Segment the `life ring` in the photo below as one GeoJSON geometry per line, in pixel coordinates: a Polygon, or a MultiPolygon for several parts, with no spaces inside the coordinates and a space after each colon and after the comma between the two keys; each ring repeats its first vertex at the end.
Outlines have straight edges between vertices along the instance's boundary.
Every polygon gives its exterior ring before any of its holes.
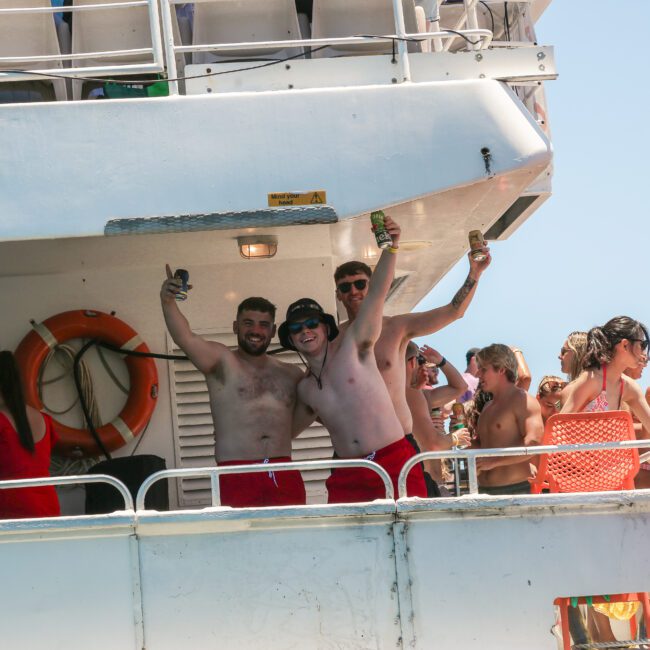
{"type": "MultiPolygon", "coordinates": [[[[33,324],[33,329],[22,339],[15,352],[15,357],[22,375],[26,402],[41,411],[44,407],[39,397],[37,384],[40,369],[51,349],[68,340],[78,338],[97,339],[127,351],[149,352],[149,348],[131,327],[114,316],[102,312],[89,310],[75,310],[61,313],[47,319],[41,323],[33,324]]],[[[150,419],[156,404],[158,392],[158,376],[154,360],[146,357],[126,356],[125,361],[130,377],[130,389],[126,404],[118,416],[96,430],[108,452],[116,450],[142,433],[150,419]]],[[[97,456],[102,453],[88,429],[76,429],[54,420],[55,430],[60,439],[56,446],[57,453],[66,456],[78,456],[80,452],[85,456],[97,456]]]]}

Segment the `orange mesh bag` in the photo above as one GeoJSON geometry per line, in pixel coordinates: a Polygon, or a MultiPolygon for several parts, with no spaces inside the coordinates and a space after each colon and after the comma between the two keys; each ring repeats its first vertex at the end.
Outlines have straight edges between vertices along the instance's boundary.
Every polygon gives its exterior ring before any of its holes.
{"type": "MultiPolygon", "coordinates": [[[[531,483],[532,493],[539,493],[543,487],[548,487],[551,492],[586,492],[634,489],[634,477],[639,469],[639,454],[637,449],[630,448],[549,454],[541,454],[537,476],[531,483]]],[[[546,424],[542,445],[568,445],[631,440],[635,439],[633,424],[630,414],[624,411],[610,411],[606,412],[563,414],[551,415],[546,424]]]]}

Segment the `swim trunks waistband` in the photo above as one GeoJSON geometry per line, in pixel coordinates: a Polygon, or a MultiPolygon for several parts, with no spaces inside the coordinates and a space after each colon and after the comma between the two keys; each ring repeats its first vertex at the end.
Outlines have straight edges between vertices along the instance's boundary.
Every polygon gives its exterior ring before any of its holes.
{"type": "Polygon", "coordinates": [[[275,458],[270,458],[247,460],[240,460],[218,461],[216,465],[220,466],[244,465],[249,464],[266,464],[271,463],[292,462],[291,457],[273,457],[275,458]]]}
{"type": "Polygon", "coordinates": [[[529,480],[524,481],[508,485],[500,486],[479,486],[479,493],[493,495],[507,495],[530,494],[531,492],[529,480]]]}

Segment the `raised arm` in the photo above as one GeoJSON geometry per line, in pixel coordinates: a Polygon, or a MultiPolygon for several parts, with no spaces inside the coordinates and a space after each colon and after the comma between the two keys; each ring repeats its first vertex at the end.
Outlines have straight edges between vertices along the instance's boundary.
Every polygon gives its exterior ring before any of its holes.
{"type": "Polygon", "coordinates": [[[457,398],[467,391],[467,385],[460,372],[447,360],[437,351],[427,345],[420,347],[420,351],[427,361],[436,365],[445,376],[447,380],[447,385],[436,387],[430,390],[425,390],[424,393],[430,409],[440,407],[457,398]]]}
{"type": "Polygon", "coordinates": [[[449,304],[425,312],[404,314],[393,319],[403,323],[404,331],[404,337],[410,339],[431,334],[443,328],[454,321],[463,317],[476,291],[477,284],[481,275],[490,264],[491,258],[488,246],[483,249],[487,254],[486,260],[478,262],[469,257],[470,271],[464,283],[454,296],[449,304]]]}
{"type": "Polygon", "coordinates": [[[528,392],[532,380],[532,376],[522,351],[519,348],[511,347],[511,349],[514,354],[517,361],[517,375],[516,386],[528,392]]]}
{"type": "Polygon", "coordinates": [[[382,251],[379,261],[372,275],[369,285],[368,291],[357,316],[348,329],[360,350],[368,350],[372,347],[381,334],[384,304],[393,279],[396,263],[396,256],[401,230],[398,224],[391,219],[391,217],[385,216],[385,227],[391,235],[393,242],[393,246],[382,251]]]}
{"type": "Polygon", "coordinates": [[[208,374],[229,351],[227,347],[219,343],[207,341],[192,332],[187,320],[180,310],[175,297],[181,287],[181,281],[173,277],[170,267],[166,264],[166,273],[167,277],[161,288],[161,304],[166,326],[175,343],[180,347],[190,360],[203,374],[208,374]]]}

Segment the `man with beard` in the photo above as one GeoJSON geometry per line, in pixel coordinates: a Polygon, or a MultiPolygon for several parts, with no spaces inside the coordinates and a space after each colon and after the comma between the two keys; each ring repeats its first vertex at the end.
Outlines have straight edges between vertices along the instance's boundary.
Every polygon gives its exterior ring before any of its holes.
{"type": "MultiPolygon", "coordinates": [[[[167,278],[161,288],[161,303],[166,324],[172,338],[206,379],[215,433],[215,455],[218,466],[263,463],[289,462],[291,458],[291,432],[297,385],[304,374],[299,368],[267,356],[266,351],[275,333],[275,306],[266,299],[257,297],[246,298],[239,306],[232,330],[237,336],[238,348],[233,351],[221,343],[206,340],[192,332],[188,322],[179,309],[175,298],[181,288],[181,281],[175,278],[167,264],[167,278]]],[[[305,488],[298,470],[225,475],[220,477],[221,504],[236,507],[294,505],[305,504],[305,488]]]]}

